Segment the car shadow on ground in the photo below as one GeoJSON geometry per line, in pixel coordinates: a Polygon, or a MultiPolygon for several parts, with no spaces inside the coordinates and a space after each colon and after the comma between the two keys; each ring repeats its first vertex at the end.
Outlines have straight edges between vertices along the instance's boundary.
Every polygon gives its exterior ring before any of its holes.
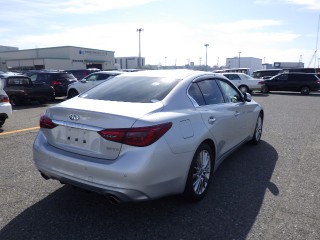
{"type": "MultiPolygon", "coordinates": [[[[258,145],[253,147],[247,144],[242,147],[225,160],[215,174],[207,196],[199,203],[188,203],[179,196],[175,196],[147,202],[137,203],[126,203],[118,205],[111,205],[104,196],[67,186],[63,186],[38,202],[26,209],[3,228],[0,233],[0,239],[4,240],[9,239],[245,239],[253,225],[260,210],[267,191],[269,191],[276,197],[279,193],[277,186],[270,181],[278,158],[276,150],[265,141],[261,141],[258,145]]],[[[43,185],[38,187],[46,187],[46,181],[43,185]]]]}
{"type": "Polygon", "coordinates": [[[296,96],[313,97],[320,97],[320,91],[316,92],[309,92],[311,93],[307,95],[303,95],[299,92],[284,92],[280,91],[282,92],[275,92],[261,93],[257,92],[251,95],[253,96],[262,97],[266,97],[270,95],[289,96],[296,96]]]}

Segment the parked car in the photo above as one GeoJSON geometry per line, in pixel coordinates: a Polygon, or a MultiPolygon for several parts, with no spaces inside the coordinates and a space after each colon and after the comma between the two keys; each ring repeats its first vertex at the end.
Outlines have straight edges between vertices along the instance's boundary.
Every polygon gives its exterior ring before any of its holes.
{"type": "Polygon", "coordinates": [[[242,73],[221,73],[226,77],[239,88],[241,92],[248,92],[257,91],[261,91],[261,88],[264,83],[265,82],[260,79],[256,79],[246,74],[242,73]]]}
{"type": "Polygon", "coordinates": [[[9,101],[9,99],[6,93],[3,89],[3,84],[0,78],[0,128],[2,127],[5,122],[12,114],[12,107],[9,101]]]}
{"type": "Polygon", "coordinates": [[[103,82],[104,81],[122,73],[124,72],[116,71],[100,71],[91,74],[77,82],[71,83],[68,87],[67,93],[67,97],[70,98],[74,97],[95,86],[103,82]]]}
{"type": "Polygon", "coordinates": [[[33,159],[36,167],[45,179],[53,179],[106,195],[113,202],[138,201],[149,200],[173,194],[182,194],[191,201],[201,200],[207,192],[213,173],[224,159],[241,145],[249,141],[256,145],[261,137],[264,114],[262,107],[251,99],[250,93],[242,93],[226,78],[219,74],[187,70],[154,70],[120,74],[78,96],[48,108],[40,120],[40,128],[33,146],[33,159]]]}
{"type": "Polygon", "coordinates": [[[69,70],[65,70],[70,73],[71,73],[79,80],[80,80],[86,77],[90,74],[96,72],[101,71],[100,69],[94,68],[88,68],[90,69],[85,69],[69,70]]]}
{"type": "Polygon", "coordinates": [[[266,80],[265,79],[265,83],[262,87],[262,93],[266,93],[270,91],[285,91],[302,92],[300,93],[306,95],[308,94],[312,91],[316,91],[320,89],[320,80],[318,76],[314,73],[283,73],[266,80]]]}
{"type": "Polygon", "coordinates": [[[54,98],[54,92],[53,87],[46,84],[34,84],[29,77],[22,75],[8,75],[0,79],[3,85],[3,89],[7,94],[9,96],[10,102],[12,106],[17,106],[24,102],[29,101],[37,101],[42,104],[53,98],[54,98]]]}
{"type": "Polygon", "coordinates": [[[252,77],[255,78],[260,79],[258,78],[263,79],[268,79],[274,76],[279,74],[282,69],[266,69],[262,70],[257,70],[252,73],[252,77]]]}
{"type": "Polygon", "coordinates": [[[69,83],[70,84],[78,81],[74,76],[74,75],[65,71],[37,71],[39,72],[34,72],[30,77],[33,83],[45,83],[53,87],[55,92],[55,96],[58,97],[62,97],[67,96],[67,91],[69,83]]]}

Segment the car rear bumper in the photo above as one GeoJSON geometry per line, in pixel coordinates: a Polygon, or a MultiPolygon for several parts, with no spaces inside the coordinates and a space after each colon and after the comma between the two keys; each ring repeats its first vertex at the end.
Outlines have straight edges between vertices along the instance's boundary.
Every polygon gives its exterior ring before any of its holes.
{"type": "Polygon", "coordinates": [[[173,154],[168,147],[161,145],[156,147],[163,154],[159,154],[158,150],[152,149],[156,153],[152,153],[146,149],[138,148],[134,155],[124,154],[119,156],[117,160],[103,160],[68,152],[54,147],[48,144],[44,136],[40,131],[37,136],[33,148],[33,156],[35,165],[45,178],[55,179],[72,185],[116,198],[118,202],[135,201],[142,201],[149,200],[169,195],[183,193],[190,163],[193,153],[173,154]]]}
{"type": "Polygon", "coordinates": [[[5,118],[9,118],[12,114],[12,107],[10,103],[0,103],[0,115],[5,118]]]}

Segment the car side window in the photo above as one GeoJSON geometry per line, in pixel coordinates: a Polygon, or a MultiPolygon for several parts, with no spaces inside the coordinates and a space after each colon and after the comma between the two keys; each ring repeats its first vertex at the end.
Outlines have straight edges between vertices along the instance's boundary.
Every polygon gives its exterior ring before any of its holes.
{"type": "Polygon", "coordinates": [[[30,78],[32,82],[36,81],[37,77],[38,74],[34,74],[30,76],[30,78]]]}
{"type": "Polygon", "coordinates": [[[236,103],[241,102],[242,102],[242,99],[240,93],[233,88],[229,83],[219,80],[217,80],[228,102],[236,103]]]}
{"type": "Polygon", "coordinates": [[[49,78],[49,75],[47,74],[38,74],[36,81],[39,82],[48,82],[49,78]]]}
{"type": "Polygon", "coordinates": [[[96,74],[92,75],[86,78],[86,81],[96,81],[98,77],[98,76],[99,75],[96,74]]]}
{"type": "Polygon", "coordinates": [[[200,106],[205,105],[205,101],[201,92],[197,84],[195,83],[193,83],[190,87],[188,91],[188,95],[193,98],[194,101],[200,106]]]}
{"type": "Polygon", "coordinates": [[[241,79],[238,74],[230,74],[226,75],[227,78],[232,81],[233,80],[241,80],[241,79]]]}
{"type": "Polygon", "coordinates": [[[110,77],[110,75],[108,74],[98,74],[97,80],[104,80],[110,77]]]}
{"type": "Polygon", "coordinates": [[[205,100],[206,105],[224,103],[224,99],[219,87],[217,83],[214,79],[210,79],[208,80],[204,80],[197,83],[202,93],[205,100]]]}
{"type": "Polygon", "coordinates": [[[279,76],[278,79],[278,80],[283,81],[284,81],[288,80],[288,74],[283,74],[279,76]]]}

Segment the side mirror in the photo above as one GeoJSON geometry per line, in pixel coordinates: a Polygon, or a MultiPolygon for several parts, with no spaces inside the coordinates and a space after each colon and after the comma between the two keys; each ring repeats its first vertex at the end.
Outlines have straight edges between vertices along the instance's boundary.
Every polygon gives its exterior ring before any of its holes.
{"type": "Polygon", "coordinates": [[[251,94],[250,94],[246,92],[243,93],[244,99],[246,102],[251,102],[252,98],[251,94]]]}
{"type": "Polygon", "coordinates": [[[80,82],[85,83],[87,82],[86,79],[81,79],[80,82]]]}

